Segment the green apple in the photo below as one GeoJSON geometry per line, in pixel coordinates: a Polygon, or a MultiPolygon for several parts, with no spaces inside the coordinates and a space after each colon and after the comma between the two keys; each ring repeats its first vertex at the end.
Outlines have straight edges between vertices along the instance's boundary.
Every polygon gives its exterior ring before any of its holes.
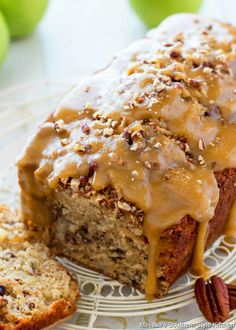
{"type": "Polygon", "coordinates": [[[138,15],[143,21],[147,27],[151,28],[155,27],[166,17],[172,14],[183,12],[197,12],[201,6],[202,0],[130,0],[130,4],[138,15]]]}
{"type": "Polygon", "coordinates": [[[44,13],[48,4],[48,0],[0,0],[0,9],[4,15],[7,21],[10,30],[10,34],[12,38],[22,37],[27,35],[31,33],[36,27],[44,13]]]}
{"type": "Polygon", "coordinates": [[[4,60],[8,50],[9,44],[9,30],[5,19],[2,13],[0,11],[0,66],[1,66],[4,60]]]}

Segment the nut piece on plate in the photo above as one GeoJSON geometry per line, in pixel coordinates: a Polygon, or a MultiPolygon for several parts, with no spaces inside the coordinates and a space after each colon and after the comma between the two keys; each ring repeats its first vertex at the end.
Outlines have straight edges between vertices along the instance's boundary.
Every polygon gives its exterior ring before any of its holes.
{"type": "Polygon", "coordinates": [[[227,285],[220,277],[216,276],[212,276],[209,281],[205,282],[206,281],[202,278],[197,279],[194,289],[196,300],[201,311],[207,320],[212,323],[215,322],[223,322],[227,320],[230,310],[236,309],[236,286],[232,285],[227,285]]]}
{"type": "Polygon", "coordinates": [[[236,285],[232,285],[228,284],[227,287],[228,288],[229,296],[230,306],[231,310],[236,309],[236,285]]]}
{"type": "MultiPolygon", "coordinates": [[[[0,247],[0,330],[21,330],[25,329],[30,330],[38,330],[44,328],[68,317],[76,310],[76,305],[79,295],[79,291],[77,283],[67,270],[52,257],[48,249],[44,244],[38,243],[30,243],[26,241],[16,241],[13,236],[11,240],[5,238],[10,236],[6,233],[10,230],[11,219],[16,219],[16,216],[10,212],[7,208],[1,208],[0,213],[0,223],[2,232],[0,234],[2,235],[0,247]]],[[[16,223],[12,220],[13,231],[16,223]]],[[[15,228],[20,226],[19,223],[15,228]]]]}

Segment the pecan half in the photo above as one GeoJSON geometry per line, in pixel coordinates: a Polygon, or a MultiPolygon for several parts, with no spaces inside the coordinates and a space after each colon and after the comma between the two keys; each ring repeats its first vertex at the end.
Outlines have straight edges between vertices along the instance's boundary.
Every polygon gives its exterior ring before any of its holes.
{"type": "Polygon", "coordinates": [[[200,278],[196,281],[194,290],[197,302],[200,309],[203,314],[208,321],[212,323],[215,322],[224,322],[228,317],[230,310],[229,295],[227,286],[221,278],[216,276],[212,276],[210,281],[205,282],[204,278],[200,278]]]}
{"type": "Polygon", "coordinates": [[[236,309],[236,285],[230,285],[228,284],[227,286],[229,294],[229,298],[230,306],[231,310],[236,309]]]}

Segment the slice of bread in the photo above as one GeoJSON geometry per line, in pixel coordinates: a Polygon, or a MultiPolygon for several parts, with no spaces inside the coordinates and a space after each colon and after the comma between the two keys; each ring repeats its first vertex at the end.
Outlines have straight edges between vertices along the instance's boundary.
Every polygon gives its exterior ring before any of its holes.
{"type": "Polygon", "coordinates": [[[79,295],[79,291],[77,283],[64,267],[55,260],[46,246],[41,243],[31,243],[23,240],[25,234],[23,225],[17,220],[17,216],[12,213],[7,207],[0,207],[0,302],[0,330],[36,330],[44,328],[70,316],[76,309],[76,305],[79,295]]]}
{"type": "Polygon", "coordinates": [[[16,242],[21,242],[25,240],[27,235],[27,232],[24,225],[22,221],[19,220],[19,215],[18,217],[17,213],[13,213],[7,206],[3,205],[0,204],[0,240],[1,246],[4,241],[6,243],[7,241],[16,242]]]}

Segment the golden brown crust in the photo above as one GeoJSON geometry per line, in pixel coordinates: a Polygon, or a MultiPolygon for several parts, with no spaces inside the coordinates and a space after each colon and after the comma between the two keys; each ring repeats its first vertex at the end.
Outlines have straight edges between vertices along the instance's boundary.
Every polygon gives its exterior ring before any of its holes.
{"type": "Polygon", "coordinates": [[[207,246],[211,245],[216,239],[218,237],[224,232],[231,210],[231,209],[236,197],[236,169],[226,169],[215,174],[220,191],[220,198],[217,207],[215,211],[215,215],[210,222],[209,231],[207,242],[207,246]]]}
{"type": "Polygon", "coordinates": [[[61,321],[66,318],[72,314],[76,311],[76,306],[71,306],[65,299],[61,299],[61,300],[52,305],[51,309],[47,312],[42,313],[34,317],[34,319],[28,319],[22,320],[16,325],[1,325],[0,323],[0,330],[39,330],[44,328],[50,325],[52,325],[56,322],[61,321]]]}

